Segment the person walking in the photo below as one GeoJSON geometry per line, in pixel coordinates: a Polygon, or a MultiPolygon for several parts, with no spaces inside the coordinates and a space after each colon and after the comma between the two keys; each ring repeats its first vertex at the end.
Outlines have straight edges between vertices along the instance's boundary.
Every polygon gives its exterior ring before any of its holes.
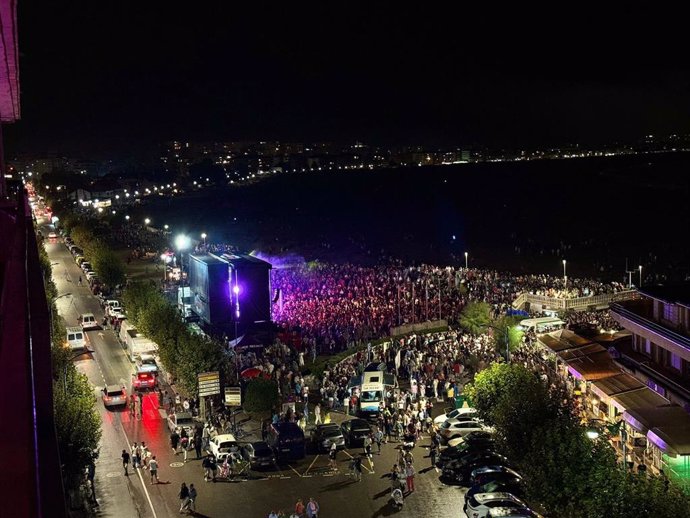
{"type": "Polygon", "coordinates": [[[121,456],[124,470],[124,475],[128,477],[128,467],[130,460],[130,454],[124,449],[123,448],[121,456]]]}
{"type": "Polygon", "coordinates": [[[135,469],[139,467],[140,467],[140,459],[138,454],[139,448],[138,444],[135,441],[131,447],[130,452],[132,461],[132,465],[135,469]]]}
{"type": "Polygon", "coordinates": [[[178,496],[180,500],[180,507],[179,511],[181,514],[188,504],[189,498],[189,490],[185,482],[182,482],[178,496]]]}
{"type": "Polygon", "coordinates": [[[195,513],[196,509],[197,491],[194,485],[195,484],[190,484],[189,489],[189,498],[187,508],[190,512],[195,513]]]}
{"type": "Polygon", "coordinates": [[[156,458],[155,454],[149,461],[148,466],[151,476],[151,484],[154,484],[153,483],[154,477],[157,485],[159,483],[158,474],[157,476],[158,468],[158,463],[156,459],[156,458]]]}
{"type": "Polygon", "coordinates": [[[321,408],[319,403],[317,403],[314,409],[315,422],[315,426],[316,425],[322,424],[321,415],[321,408]]]}
{"type": "Polygon", "coordinates": [[[187,460],[188,452],[190,448],[190,441],[189,437],[182,437],[180,441],[180,445],[183,453],[183,460],[186,464],[187,460]]]}
{"type": "Polygon", "coordinates": [[[378,427],[374,435],[374,440],[377,446],[377,452],[379,456],[381,453],[381,445],[384,438],[384,436],[381,427],[378,427]]]}
{"type": "Polygon", "coordinates": [[[180,437],[178,433],[177,434],[177,429],[174,429],[170,436],[170,442],[171,448],[174,454],[177,455],[178,453],[178,448],[180,440],[180,437]]]}
{"type": "Polygon", "coordinates": [[[416,474],[413,464],[410,462],[408,462],[405,470],[407,486],[408,492],[414,492],[415,488],[414,483],[415,474],[416,474]]]}
{"type": "Polygon", "coordinates": [[[307,518],[318,518],[319,511],[320,509],[318,503],[312,498],[310,498],[308,504],[307,502],[306,510],[307,518]]]}
{"type": "Polygon", "coordinates": [[[329,455],[330,467],[333,469],[337,469],[337,447],[335,443],[336,442],[332,442],[329,451],[329,455]]]}
{"type": "Polygon", "coordinates": [[[431,467],[437,470],[438,472],[438,468],[436,468],[436,464],[438,452],[438,447],[435,442],[432,442],[430,448],[430,457],[431,467]]]}
{"type": "Polygon", "coordinates": [[[136,407],[135,396],[131,393],[128,404],[129,408],[129,416],[133,418],[135,417],[136,413],[136,407]]]}
{"type": "Polygon", "coordinates": [[[202,463],[202,467],[204,470],[204,481],[208,481],[212,478],[211,469],[211,455],[209,454],[203,459],[202,463]]]}
{"type": "Polygon", "coordinates": [[[138,419],[142,420],[143,416],[143,393],[142,395],[141,393],[137,399],[138,413],[138,419]]]}
{"type": "Polygon", "coordinates": [[[78,283],[79,286],[81,287],[83,285],[82,278],[83,277],[79,276],[78,283]]]}
{"type": "Polygon", "coordinates": [[[201,436],[197,433],[194,438],[194,447],[196,454],[196,459],[201,459],[202,440],[201,436]]]}

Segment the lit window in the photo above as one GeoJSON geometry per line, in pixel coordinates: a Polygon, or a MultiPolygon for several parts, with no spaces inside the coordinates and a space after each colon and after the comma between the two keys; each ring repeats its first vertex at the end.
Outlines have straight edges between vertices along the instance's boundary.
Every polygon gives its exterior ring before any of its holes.
{"type": "Polygon", "coordinates": [[[672,353],[671,354],[671,366],[675,369],[681,372],[682,372],[682,358],[679,356],[672,353]]]}

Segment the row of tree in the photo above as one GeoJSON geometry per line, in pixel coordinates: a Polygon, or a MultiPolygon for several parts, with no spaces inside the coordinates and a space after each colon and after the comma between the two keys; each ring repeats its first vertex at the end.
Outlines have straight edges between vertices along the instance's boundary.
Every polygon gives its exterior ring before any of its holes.
{"type": "Polygon", "coordinates": [[[124,302],[129,320],[134,323],[138,331],[158,344],[160,359],[167,372],[176,379],[181,392],[187,396],[195,396],[197,389],[197,373],[219,370],[228,373],[228,357],[224,354],[222,345],[215,341],[190,331],[178,312],[166,299],[153,283],[143,281],[129,284],[124,293],[124,302]]]}
{"type": "Polygon", "coordinates": [[[66,490],[74,490],[83,482],[86,468],[93,461],[101,435],[101,420],[94,406],[96,399],[93,388],[84,374],[79,373],[72,361],[72,351],[65,344],[66,330],[63,320],[59,318],[54,301],[57,295],[57,290],[52,278],[50,261],[43,246],[39,242],[39,256],[45,283],[45,290],[52,317],[51,322],[53,381],[53,399],[55,423],[59,451],[63,472],[63,479],[66,490]]]}
{"type": "Polygon", "coordinates": [[[125,266],[122,260],[105,241],[96,236],[103,233],[95,221],[87,219],[79,219],[75,214],[67,214],[61,224],[69,233],[74,242],[84,251],[84,255],[91,264],[105,286],[112,288],[125,283],[125,266]]]}
{"type": "Polygon", "coordinates": [[[479,417],[495,428],[495,435],[500,449],[508,457],[525,479],[527,490],[527,501],[533,504],[538,503],[546,515],[564,518],[598,517],[617,518],[639,517],[672,518],[690,515],[690,498],[665,478],[624,470],[617,461],[616,453],[608,441],[608,432],[602,433],[594,440],[588,436],[564,388],[550,387],[539,377],[521,365],[494,363],[488,368],[477,374],[473,383],[465,387],[465,391],[477,409],[479,417]]]}

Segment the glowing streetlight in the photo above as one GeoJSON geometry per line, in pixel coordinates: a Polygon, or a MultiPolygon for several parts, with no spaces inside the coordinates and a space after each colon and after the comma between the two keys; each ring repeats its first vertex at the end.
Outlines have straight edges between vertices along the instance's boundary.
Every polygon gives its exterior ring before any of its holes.
{"type": "Polygon", "coordinates": [[[166,225],[165,223],[164,228],[166,231],[169,229],[169,225],[167,224],[166,225]]]}
{"type": "Polygon", "coordinates": [[[206,244],[207,233],[206,235],[206,233],[202,233],[201,236],[202,239],[205,247],[206,244]]]}
{"type": "Polygon", "coordinates": [[[151,223],[151,220],[148,218],[147,217],[144,221],[147,226],[151,223]]]}
{"type": "Polygon", "coordinates": [[[643,286],[642,285],[642,269],[643,269],[642,265],[639,265],[639,287],[643,286]]]}
{"type": "Polygon", "coordinates": [[[465,268],[468,269],[468,252],[464,252],[465,262],[465,268]]]}
{"type": "Polygon", "coordinates": [[[175,237],[175,245],[177,249],[181,252],[187,249],[191,246],[191,239],[187,236],[183,234],[181,234],[175,237]]]}
{"type": "Polygon", "coordinates": [[[130,217],[129,215],[125,215],[125,218],[128,222],[130,218],[130,217]]]}
{"type": "Polygon", "coordinates": [[[562,261],[563,267],[563,271],[564,281],[566,284],[567,286],[567,282],[566,265],[567,262],[564,258],[562,261]]]}

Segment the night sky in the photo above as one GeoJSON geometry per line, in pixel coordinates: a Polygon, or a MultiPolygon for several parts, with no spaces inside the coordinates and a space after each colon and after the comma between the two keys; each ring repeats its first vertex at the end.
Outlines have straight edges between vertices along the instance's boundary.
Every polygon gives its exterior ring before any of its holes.
{"type": "Polygon", "coordinates": [[[155,3],[135,2],[44,2],[18,2],[23,121],[6,129],[8,150],[90,153],[142,150],[166,139],[225,140],[363,141],[385,144],[537,146],[571,142],[592,143],[631,139],[647,134],[690,133],[690,60],[682,55],[688,47],[674,27],[657,25],[645,13],[602,20],[599,14],[544,18],[476,15],[465,11],[448,12],[360,7],[344,2],[341,8],[298,8],[296,2],[263,7],[252,12],[238,10],[228,2],[155,3]]]}

